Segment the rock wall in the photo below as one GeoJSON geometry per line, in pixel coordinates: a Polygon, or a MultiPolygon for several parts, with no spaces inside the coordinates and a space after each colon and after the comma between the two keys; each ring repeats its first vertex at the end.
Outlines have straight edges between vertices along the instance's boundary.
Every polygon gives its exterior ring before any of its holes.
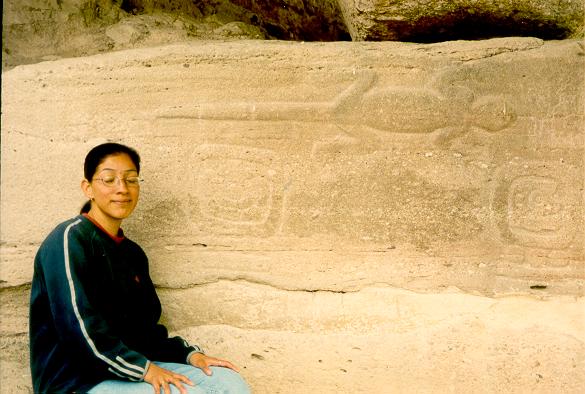
{"type": "Polygon", "coordinates": [[[545,39],[559,39],[583,37],[585,2],[581,0],[463,0],[441,1],[407,0],[392,1],[360,0],[338,0],[348,29],[354,41],[389,40],[423,42],[433,42],[460,39],[481,39],[508,36],[533,36],[545,39]]]}
{"type": "Polygon", "coordinates": [[[270,1],[229,0],[46,0],[6,0],[3,5],[3,39],[2,68],[6,69],[19,65],[65,57],[84,56],[115,50],[144,47],[202,39],[213,40],[270,39],[323,41],[350,40],[337,0],[318,1],[310,0],[283,0],[276,6],[270,1]]]}
{"type": "Polygon", "coordinates": [[[105,26],[118,22],[124,14],[114,1],[108,0],[9,0],[3,2],[2,64],[3,68],[62,57],[80,56],[107,51],[113,49],[114,45],[103,33],[105,26]]]}
{"type": "Polygon", "coordinates": [[[367,0],[282,0],[278,2],[265,0],[8,0],[3,3],[3,39],[2,68],[8,69],[17,65],[65,57],[84,56],[115,50],[144,47],[204,39],[213,40],[266,39],[315,41],[382,41],[437,42],[462,39],[481,39],[510,36],[530,36],[546,39],[584,38],[585,1],[581,0],[544,1],[538,0],[481,0],[433,1],[409,0],[386,2],[367,0]]]}
{"type": "Polygon", "coordinates": [[[581,41],[544,42],[535,38],[505,38],[482,41],[431,44],[367,43],[203,42],[121,52],[21,66],[3,73],[2,84],[1,321],[0,392],[28,391],[26,326],[28,293],[34,253],[47,232],[57,223],[76,214],[84,199],[79,189],[84,154],[95,144],[108,140],[121,141],[137,148],[142,154],[144,183],[139,208],[124,226],[127,235],[144,246],[151,260],[151,273],[162,298],[167,326],[215,354],[237,362],[256,393],[411,392],[580,392],[585,385],[585,233],[584,49],[581,41]]]}
{"type": "Polygon", "coordinates": [[[340,8],[337,0],[282,0],[276,3],[270,0],[232,0],[233,3],[241,6],[257,15],[260,24],[266,29],[270,36],[278,39],[291,40],[320,41],[328,41],[351,40],[342,17],[340,8]]]}

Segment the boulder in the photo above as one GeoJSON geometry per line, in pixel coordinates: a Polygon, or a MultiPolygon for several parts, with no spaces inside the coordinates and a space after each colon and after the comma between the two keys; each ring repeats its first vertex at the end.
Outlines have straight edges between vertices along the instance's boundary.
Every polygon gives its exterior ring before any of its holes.
{"type": "Polygon", "coordinates": [[[435,42],[459,39],[477,39],[507,36],[533,36],[545,39],[560,39],[572,37],[583,37],[585,6],[584,1],[564,0],[559,1],[545,0],[470,0],[436,1],[406,0],[384,2],[373,0],[338,0],[348,29],[353,40],[358,41],[381,41],[388,40],[422,42],[435,42]]]}
{"type": "Polygon", "coordinates": [[[0,242],[1,267],[0,364],[3,391],[27,390],[26,361],[27,302],[34,254],[43,238],[56,224],[76,214],[84,199],[79,189],[84,155],[91,147],[108,139],[137,147],[143,159],[141,202],[133,216],[123,223],[126,235],[143,246],[151,260],[151,273],[163,302],[167,327],[206,348],[207,352],[236,362],[256,393],[420,392],[578,392],[585,384],[585,328],[584,117],[584,48],[579,40],[547,42],[534,38],[503,38],[483,41],[432,44],[382,43],[201,42],[127,51],[16,67],[2,74],[2,164],[0,242]]]}

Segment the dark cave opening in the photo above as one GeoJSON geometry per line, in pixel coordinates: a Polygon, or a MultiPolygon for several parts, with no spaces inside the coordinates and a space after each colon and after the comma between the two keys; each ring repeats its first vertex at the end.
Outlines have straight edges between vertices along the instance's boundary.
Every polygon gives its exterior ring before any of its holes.
{"type": "MultiPolygon", "coordinates": [[[[525,12],[515,12],[505,16],[499,16],[488,13],[481,13],[466,9],[462,9],[438,16],[420,18],[413,22],[400,22],[394,21],[383,27],[378,28],[394,32],[393,40],[423,43],[429,43],[456,40],[477,40],[510,36],[524,36],[535,37],[547,40],[563,39],[569,37],[571,33],[570,29],[542,16],[525,12]]],[[[366,40],[372,40],[380,31],[374,30],[366,40]]]]}
{"type": "MultiPolygon", "coordinates": [[[[264,1],[238,0],[122,0],[120,7],[125,11],[132,14],[139,14],[157,11],[182,14],[196,18],[212,15],[223,15],[228,19],[256,26],[263,30],[270,39],[305,41],[352,41],[340,11],[335,2],[319,2],[304,0],[296,6],[287,5],[285,1],[274,2],[264,1]]],[[[477,40],[509,36],[529,36],[549,40],[569,38],[572,34],[571,27],[563,25],[559,21],[529,10],[518,10],[499,15],[471,8],[461,8],[456,10],[404,21],[376,21],[359,39],[367,41],[381,41],[385,40],[428,43],[456,40],[477,40]]]]}

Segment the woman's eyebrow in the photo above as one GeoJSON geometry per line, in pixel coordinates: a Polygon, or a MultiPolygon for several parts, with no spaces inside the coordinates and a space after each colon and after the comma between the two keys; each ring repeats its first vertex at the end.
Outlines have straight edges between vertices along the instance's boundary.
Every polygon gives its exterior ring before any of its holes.
{"type": "MultiPolygon", "coordinates": [[[[105,168],[103,169],[102,169],[98,172],[109,171],[117,172],[117,170],[115,169],[109,168],[105,168]]],[[[118,172],[139,172],[135,169],[129,169],[120,171],[118,172]]]]}

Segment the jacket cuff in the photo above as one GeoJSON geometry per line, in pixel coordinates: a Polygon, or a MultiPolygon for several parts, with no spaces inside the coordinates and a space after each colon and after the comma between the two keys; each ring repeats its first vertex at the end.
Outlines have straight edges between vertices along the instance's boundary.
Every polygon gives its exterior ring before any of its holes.
{"type": "Polygon", "coordinates": [[[145,378],[151,363],[151,361],[149,360],[147,360],[145,365],[144,370],[145,371],[142,377],[141,381],[144,381],[145,378]]]}

